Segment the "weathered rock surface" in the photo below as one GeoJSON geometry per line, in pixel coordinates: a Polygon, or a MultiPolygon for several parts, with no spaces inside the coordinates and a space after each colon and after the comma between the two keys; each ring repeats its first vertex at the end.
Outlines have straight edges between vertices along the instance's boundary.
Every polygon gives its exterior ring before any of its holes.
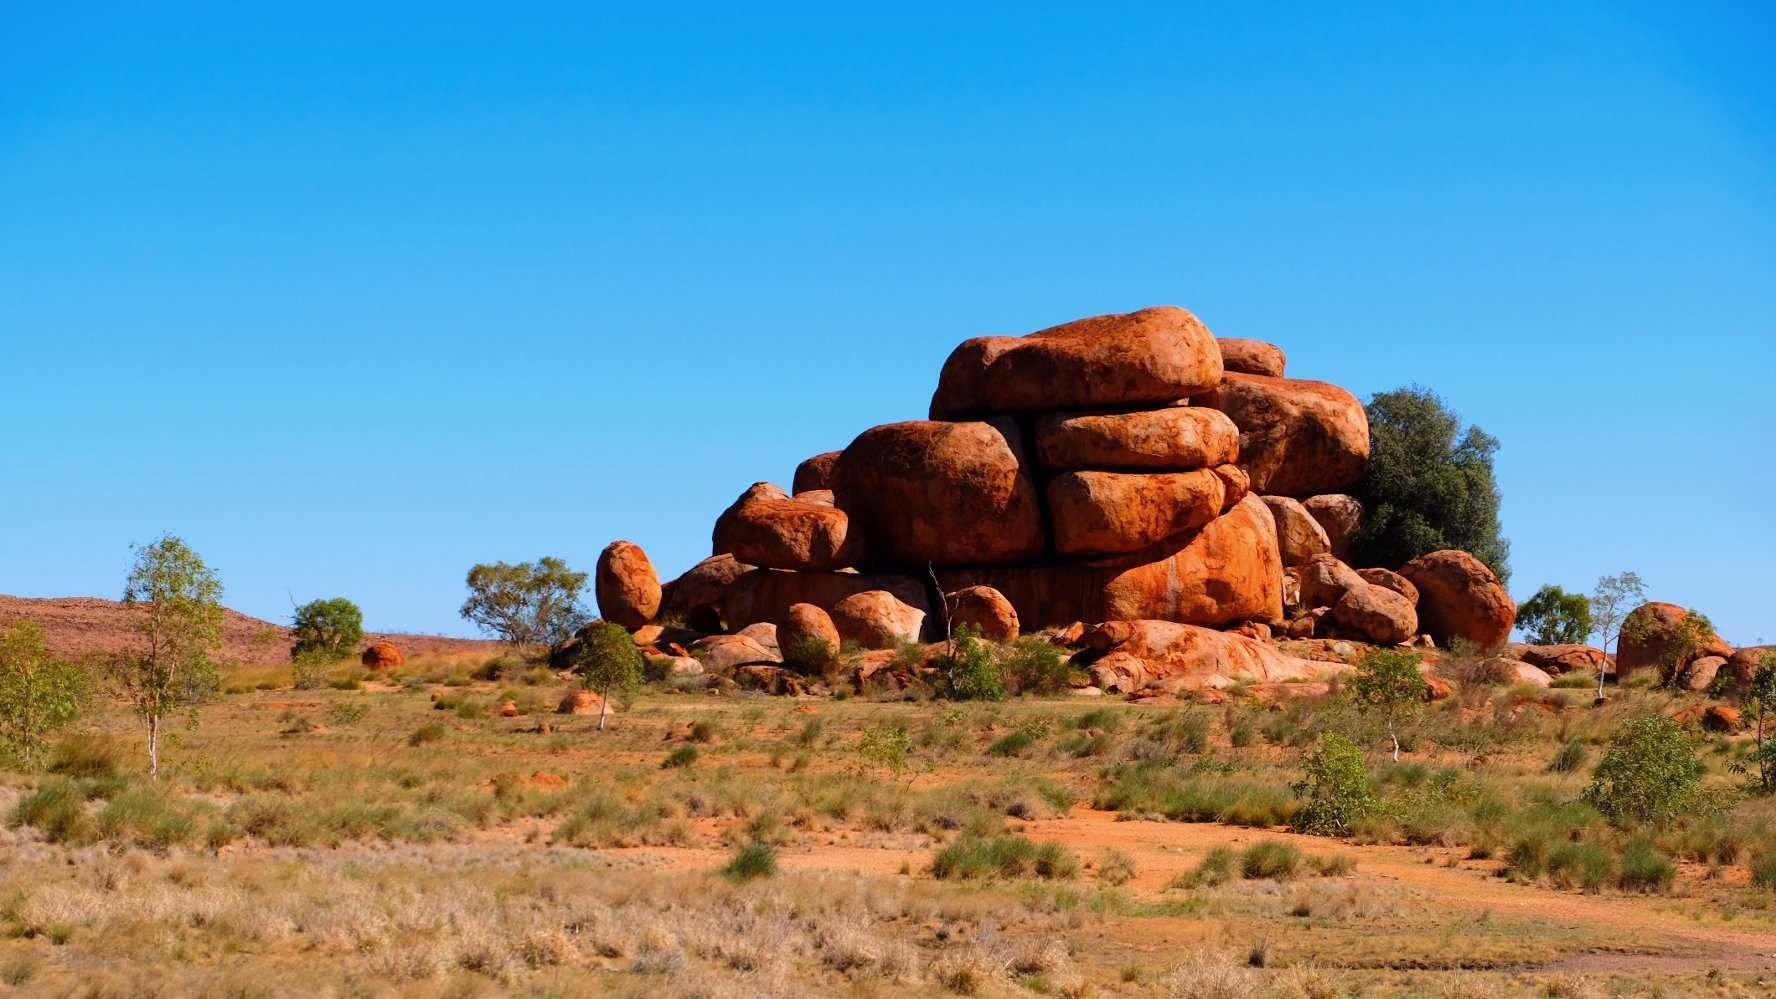
{"type": "Polygon", "coordinates": [[[797,494],[817,490],[836,490],[836,466],[842,451],[829,451],[811,457],[798,464],[792,480],[792,492],[797,494]]]}
{"type": "Polygon", "coordinates": [[[1419,592],[1413,584],[1398,573],[1391,570],[1378,568],[1356,570],[1357,575],[1366,582],[1392,590],[1404,597],[1416,607],[1419,599],[1419,592]]]}
{"type": "Polygon", "coordinates": [[[1401,594],[1381,586],[1365,583],[1348,589],[1331,609],[1330,615],[1339,633],[1379,645],[1394,645],[1408,642],[1417,634],[1418,620],[1414,606],[1401,594]]]}
{"type": "Polygon", "coordinates": [[[405,663],[405,655],[395,646],[385,640],[373,644],[364,650],[360,658],[361,664],[371,669],[388,669],[405,663]]]}
{"type": "Polygon", "coordinates": [[[1510,685],[1522,684],[1542,688],[1551,687],[1552,679],[1548,673],[1532,665],[1512,658],[1502,656],[1489,659],[1483,664],[1488,678],[1495,683],[1510,685]]]}
{"type": "Polygon", "coordinates": [[[1200,530],[1129,555],[1058,564],[940,569],[938,578],[946,591],[973,585],[993,586],[1011,601],[1025,630],[1066,626],[1074,622],[1154,618],[1216,627],[1246,621],[1280,621],[1282,617],[1282,582],[1274,522],[1267,507],[1255,497],[1250,497],[1200,530]]]}
{"type": "Polygon", "coordinates": [[[1282,378],[1286,372],[1286,353],[1278,346],[1261,340],[1238,338],[1217,338],[1225,371],[1282,378]]]}
{"type": "Polygon", "coordinates": [[[714,632],[723,630],[721,610],[728,587],[742,575],[756,567],[740,562],[727,552],[703,560],[663,587],[660,615],[681,621],[701,631],[714,632]]]}
{"type": "Polygon", "coordinates": [[[600,713],[603,707],[603,701],[597,693],[583,688],[576,688],[566,693],[556,709],[556,713],[570,715],[595,715],[600,713]]]}
{"type": "Polygon", "coordinates": [[[1018,432],[1012,420],[999,421],[954,423],[915,421],[882,425],[864,432],[844,450],[837,472],[842,488],[838,504],[848,510],[869,539],[872,562],[918,566],[1017,562],[1042,554],[1047,545],[1037,490],[1023,460],[1018,432]]]}
{"type": "Polygon", "coordinates": [[[787,665],[810,670],[820,669],[835,663],[843,642],[830,615],[820,607],[807,603],[798,603],[790,606],[777,632],[780,650],[787,665]]]}
{"type": "Polygon", "coordinates": [[[1046,468],[1058,470],[1075,469],[1112,470],[1144,469],[1186,471],[1231,463],[1237,460],[1239,432],[1229,417],[1217,410],[1187,407],[1174,407],[1135,412],[1100,414],[1052,414],[1038,419],[1034,434],[1037,459],[1046,468]]]}
{"type": "Polygon", "coordinates": [[[600,612],[604,619],[630,629],[638,628],[649,623],[658,612],[662,598],[662,588],[651,562],[641,547],[629,541],[620,540],[613,542],[603,550],[596,564],[595,577],[595,593],[600,612]]]}
{"type": "Polygon", "coordinates": [[[778,627],[775,623],[762,621],[750,624],[735,632],[737,636],[748,638],[769,652],[780,655],[781,651],[778,636],[778,627]]]}
{"type": "Polygon", "coordinates": [[[1367,417],[1361,403],[1345,389],[1321,382],[1232,373],[1215,390],[1193,399],[1194,403],[1224,411],[1240,429],[1240,465],[1249,473],[1252,490],[1269,495],[1304,496],[1340,492],[1357,483],[1367,471],[1370,451],[1367,417]]]}
{"type": "Polygon", "coordinates": [[[1020,622],[1015,608],[1003,594],[989,586],[971,586],[945,594],[952,632],[966,625],[971,625],[979,630],[981,637],[995,642],[1008,642],[1017,638],[1020,630],[1020,622]]]}
{"type": "Polygon", "coordinates": [[[730,553],[741,562],[768,568],[804,570],[827,570],[851,566],[860,558],[862,544],[852,533],[849,515],[832,504],[831,498],[792,498],[775,485],[761,481],[748,488],[717,520],[712,539],[715,551],[730,553]]]}
{"type": "Polygon", "coordinates": [[[1280,556],[1285,567],[1297,565],[1316,555],[1329,554],[1331,545],[1327,533],[1320,524],[1299,501],[1284,496],[1265,496],[1261,498],[1270,509],[1277,524],[1280,556]]]}
{"type": "Polygon", "coordinates": [[[1510,655],[1556,676],[1571,672],[1594,672],[1605,667],[1607,660],[1606,654],[1600,649],[1578,644],[1546,645],[1516,644],[1510,646],[1510,655]]]}
{"type": "Polygon", "coordinates": [[[983,414],[1103,408],[1131,408],[1154,403],[1167,403],[1209,391],[1222,380],[1222,354],[1208,330],[1187,310],[1163,305],[1130,313],[1092,317],[1045,329],[1023,337],[980,337],[963,342],[945,362],[930,410],[934,420],[983,414]]]}
{"type": "Polygon", "coordinates": [[[1328,554],[1309,557],[1299,565],[1288,568],[1289,574],[1298,580],[1299,592],[1299,606],[1306,609],[1335,606],[1347,591],[1361,587],[1366,582],[1357,572],[1333,556],[1328,554]]]}
{"type": "Polygon", "coordinates": [[[723,615],[730,628],[737,628],[758,621],[780,622],[786,619],[790,606],[805,603],[830,609],[848,596],[870,590],[887,590],[903,602],[923,610],[928,606],[924,582],[917,576],[885,573],[827,572],[795,572],[756,568],[742,575],[731,584],[724,595],[723,615]]]}
{"type": "Polygon", "coordinates": [[[1400,569],[1400,574],[1414,585],[1420,594],[1417,606],[1421,627],[1445,648],[1452,639],[1462,638],[1485,650],[1500,647],[1507,641],[1516,617],[1516,608],[1508,593],[1490,569],[1469,553],[1455,550],[1446,550],[1427,554],[1411,561],[1400,569]]]}
{"type": "Polygon", "coordinates": [[[1364,511],[1362,503],[1354,497],[1343,494],[1323,494],[1309,497],[1301,502],[1307,511],[1324,530],[1328,538],[1331,553],[1342,560],[1349,562],[1354,536],[1361,527],[1364,511]]]}
{"type": "Polygon", "coordinates": [[[1250,481],[1245,471],[1236,464],[1224,464],[1213,467],[1214,473],[1222,480],[1224,487],[1223,512],[1230,511],[1250,494],[1250,481]]]}
{"type": "Polygon", "coordinates": [[[1776,656],[1776,646],[1742,647],[1733,653],[1722,668],[1725,675],[1722,683],[1723,691],[1727,696],[1742,698],[1747,695],[1763,656],[1769,655],[1776,656]]]}
{"type": "Polygon", "coordinates": [[[1687,609],[1665,602],[1650,602],[1633,611],[1623,625],[1616,658],[1616,674],[1619,680],[1625,680],[1639,670],[1647,668],[1658,669],[1662,682],[1670,682],[1675,675],[1697,658],[1708,656],[1731,657],[1735,650],[1711,630],[1692,654],[1682,655],[1681,628],[1687,609]]]}
{"type": "Polygon", "coordinates": [[[1053,523],[1054,548],[1063,555],[1100,555],[1136,552],[1173,536],[1203,527],[1221,514],[1226,485],[1213,470],[1204,470],[1176,473],[1132,473],[1085,471],[1064,472],[1049,481],[1047,488],[1048,509],[1053,523]]]}
{"type": "Polygon", "coordinates": [[[1684,689],[1695,692],[1707,691],[1711,687],[1720,671],[1727,663],[1727,657],[1715,655],[1694,659],[1677,674],[1676,685],[1684,689]]]}
{"type": "Polygon", "coordinates": [[[922,608],[904,602],[887,590],[868,590],[848,596],[833,606],[830,616],[842,640],[852,641],[867,649],[891,649],[904,642],[915,642],[919,640],[926,614],[922,608]]]}
{"type": "Polygon", "coordinates": [[[1323,680],[1349,670],[1349,666],[1290,657],[1263,643],[1247,637],[1169,621],[1147,620],[1114,620],[1087,630],[1081,641],[1090,650],[1103,654],[1088,666],[1095,685],[1107,691],[1129,694],[1163,683],[1170,689],[1222,688],[1238,682],[1277,682],[1289,680],[1323,680]]]}
{"type": "Polygon", "coordinates": [[[737,635],[711,635],[699,640],[691,646],[690,652],[704,664],[706,671],[724,674],[729,673],[738,666],[753,663],[765,663],[774,664],[781,661],[779,654],[767,648],[751,638],[737,635]]]}

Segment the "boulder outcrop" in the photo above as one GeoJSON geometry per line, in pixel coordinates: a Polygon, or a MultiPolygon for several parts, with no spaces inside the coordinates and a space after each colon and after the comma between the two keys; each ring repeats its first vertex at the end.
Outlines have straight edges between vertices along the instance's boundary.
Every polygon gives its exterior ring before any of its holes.
{"type": "Polygon", "coordinates": [[[361,665],[374,669],[388,669],[405,663],[405,656],[396,646],[386,641],[379,641],[366,648],[360,657],[361,665]]]}
{"type": "Polygon", "coordinates": [[[799,464],[795,470],[792,481],[792,492],[797,494],[817,490],[836,490],[836,466],[842,451],[829,451],[810,457],[799,464]]]}
{"type": "Polygon", "coordinates": [[[1659,671],[1661,682],[1669,683],[1694,660],[1706,656],[1731,657],[1735,650],[1697,618],[1686,625],[1690,612],[1681,606],[1662,602],[1650,602],[1632,611],[1623,624],[1616,657],[1616,676],[1622,681],[1641,669],[1652,668],[1659,671]]]}
{"type": "Polygon", "coordinates": [[[1332,554],[1344,561],[1350,561],[1353,540],[1362,523],[1364,508],[1361,502],[1354,497],[1343,494],[1322,494],[1309,497],[1301,502],[1307,511],[1326,533],[1332,554]]]}
{"type": "Polygon", "coordinates": [[[982,638],[997,642],[1008,642],[1017,638],[1020,630],[1020,621],[1015,609],[1008,599],[996,589],[988,586],[971,586],[945,594],[945,602],[952,632],[964,626],[972,626],[978,630],[982,638]]]}
{"type": "Polygon", "coordinates": [[[1516,618],[1516,608],[1508,593],[1490,569],[1469,553],[1456,550],[1445,550],[1424,555],[1407,563],[1398,572],[1419,590],[1418,612],[1422,628],[1444,647],[1455,638],[1464,639],[1484,650],[1501,646],[1507,641],[1516,618]]]}
{"type": "Polygon", "coordinates": [[[732,554],[724,553],[704,559],[676,579],[664,585],[660,607],[660,616],[681,621],[696,630],[714,632],[723,630],[722,607],[728,588],[737,578],[756,567],[740,562],[732,554]]]}
{"type": "Polygon", "coordinates": [[[662,598],[662,588],[651,562],[640,546],[628,541],[618,540],[607,546],[598,559],[595,572],[595,593],[601,615],[607,620],[630,629],[642,627],[652,621],[659,609],[662,598]]]}
{"type": "Polygon", "coordinates": [[[926,614],[924,610],[901,600],[887,590],[869,590],[854,594],[836,603],[832,609],[831,618],[842,640],[854,642],[865,649],[892,649],[903,643],[919,641],[926,614]]]}
{"type": "Polygon", "coordinates": [[[1572,672],[1593,672],[1606,667],[1607,656],[1601,649],[1577,644],[1542,645],[1511,645],[1510,653],[1516,658],[1556,676],[1572,672]]]}
{"type": "Polygon", "coordinates": [[[1297,565],[1316,555],[1330,553],[1331,544],[1326,531],[1301,502],[1288,497],[1265,495],[1262,499],[1269,508],[1277,524],[1280,556],[1285,567],[1297,565]]]}
{"type": "Polygon", "coordinates": [[[1240,465],[1248,472],[1253,490],[1263,494],[1301,497],[1340,492],[1358,483],[1367,471],[1370,449],[1367,415],[1359,400],[1344,389],[1322,382],[1230,373],[1216,389],[1193,399],[1193,403],[1225,412],[1240,429],[1240,465]]]}
{"type": "Polygon", "coordinates": [[[1176,622],[1151,620],[1112,620],[1087,630],[1081,641],[1089,651],[1101,654],[1087,667],[1095,685],[1104,690],[1127,694],[1162,685],[1172,690],[1217,689],[1241,682],[1317,681],[1348,672],[1349,666],[1291,657],[1262,642],[1244,636],[1176,622]]]}
{"type": "Polygon", "coordinates": [[[834,505],[830,496],[816,492],[803,494],[803,498],[792,497],[768,482],[755,483],[718,518],[712,537],[715,552],[732,554],[739,561],[761,567],[796,570],[827,570],[847,567],[858,561],[863,547],[852,533],[849,515],[834,505]]]}
{"type": "Polygon", "coordinates": [[[1390,589],[1365,582],[1347,590],[1331,608],[1330,615],[1339,634],[1379,645],[1394,645],[1408,642],[1417,635],[1418,617],[1413,604],[1400,594],[1390,589]]]}
{"type": "Polygon", "coordinates": [[[1356,569],[1358,576],[1366,582],[1392,590],[1404,597],[1415,607],[1419,600],[1419,593],[1416,587],[1397,572],[1381,568],[1356,569]]]}
{"type": "Polygon", "coordinates": [[[1042,467],[1053,470],[1081,469],[1186,471],[1233,463],[1238,457],[1239,430],[1227,415],[1217,410],[1197,407],[1175,406],[1168,408],[1120,413],[1052,414],[1037,420],[1034,436],[1037,457],[1042,467]]]}
{"type": "Polygon", "coordinates": [[[1278,346],[1261,340],[1238,338],[1216,338],[1221,353],[1225,371],[1230,372],[1276,377],[1284,377],[1286,364],[1286,353],[1278,346]]]}
{"type": "Polygon", "coordinates": [[[1210,469],[1189,472],[1140,474],[1096,471],[1067,471],[1050,479],[1046,491],[1055,549],[1063,555],[1110,555],[1138,551],[1174,536],[1206,526],[1221,514],[1225,493],[1225,483],[1210,469]]]}

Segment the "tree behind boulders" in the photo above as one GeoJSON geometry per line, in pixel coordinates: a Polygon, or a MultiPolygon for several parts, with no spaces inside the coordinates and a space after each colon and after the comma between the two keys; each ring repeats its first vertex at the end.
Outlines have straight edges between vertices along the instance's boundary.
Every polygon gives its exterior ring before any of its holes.
{"type": "Polygon", "coordinates": [[[1502,583],[1509,580],[1509,542],[1500,535],[1500,496],[1493,470],[1493,457],[1499,442],[1476,426],[1463,429],[1460,418],[1433,392],[1416,386],[1376,394],[1366,408],[1370,427],[1371,455],[1368,473],[1357,491],[1368,513],[1353,541],[1353,563],[1395,569],[1415,558],[1438,550],[1455,549],[1469,552],[1489,567],[1502,583]]]}
{"type": "Polygon", "coordinates": [[[474,565],[467,575],[466,584],[470,594],[459,613],[487,633],[492,634],[517,647],[553,646],[567,639],[586,622],[587,615],[581,598],[589,577],[587,573],[573,571],[560,558],[544,557],[533,563],[508,564],[503,562],[474,565]]]}
{"type": "Polygon", "coordinates": [[[200,556],[176,536],[168,535],[135,550],[138,556],[125,584],[124,603],[135,612],[140,646],[112,661],[110,674],[113,684],[147,726],[150,777],[158,777],[160,731],[165,717],[182,708],[192,709],[195,724],[195,707],[213,695],[218,684],[214,657],[221,648],[222,585],[200,556]]]}
{"type": "Polygon", "coordinates": [[[1558,586],[1550,584],[1542,587],[1528,600],[1518,606],[1516,623],[1537,645],[1580,644],[1592,631],[1591,601],[1582,594],[1568,593],[1558,586]]]}

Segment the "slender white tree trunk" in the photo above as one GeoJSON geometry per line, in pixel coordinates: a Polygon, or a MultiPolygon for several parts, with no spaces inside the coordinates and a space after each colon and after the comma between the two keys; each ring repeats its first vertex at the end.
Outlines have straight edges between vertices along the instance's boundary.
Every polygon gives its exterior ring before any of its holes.
{"type": "Polygon", "coordinates": [[[597,730],[601,732],[605,730],[605,725],[608,708],[608,687],[605,692],[600,695],[601,703],[597,730]]]}
{"type": "Polygon", "coordinates": [[[150,766],[150,779],[158,779],[158,740],[159,716],[150,716],[148,720],[148,743],[150,766]]]}

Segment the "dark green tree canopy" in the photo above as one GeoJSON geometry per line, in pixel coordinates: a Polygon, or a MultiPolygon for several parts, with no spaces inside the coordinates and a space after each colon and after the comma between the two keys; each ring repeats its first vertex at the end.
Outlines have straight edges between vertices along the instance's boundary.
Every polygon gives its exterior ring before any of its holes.
{"type": "Polygon", "coordinates": [[[1537,644],[1581,644],[1592,631],[1591,602],[1584,594],[1568,593],[1558,586],[1550,584],[1542,587],[1528,600],[1519,605],[1516,625],[1537,644]]]}
{"type": "Polygon", "coordinates": [[[1415,386],[1376,394],[1367,406],[1372,452],[1370,469],[1358,492],[1366,508],[1365,523],[1354,540],[1353,557],[1362,565],[1395,568],[1423,554],[1444,549],[1466,550],[1487,565],[1503,582],[1509,579],[1509,542],[1500,535],[1500,497],[1492,466],[1498,442],[1477,427],[1462,428],[1461,420],[1435,393],[1415,386]]]}
{"type": "Polygon", "coordinates": [[[472,566],[465,582],[470,595],[461,608],[462,616],[488,632],[516,646],[555,645],[572,635],[588,618],[581,599],[589,574],[571,570],[561,558],[545,557],[534,563],[494,563],[472,566]]]}
{"type": "Polygon", "coordinates": [[[297,608],[293,620],[293,634],[292,659],[314,652],[339,659],[350,653],[363,637],[361,609],[351,601],[344,598],[314,600],[297,608]]]}

